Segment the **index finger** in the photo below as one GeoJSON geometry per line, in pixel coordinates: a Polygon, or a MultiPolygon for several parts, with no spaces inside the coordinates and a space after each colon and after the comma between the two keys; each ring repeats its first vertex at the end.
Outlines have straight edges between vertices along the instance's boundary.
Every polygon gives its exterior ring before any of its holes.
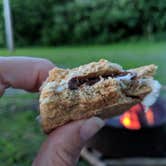
{"type": "Polygon", "coordinates": [[[9,87],[9,86],[14,88],[27,90],[28,91],[38,91],[42,83],[46,78],[48,75],[49,70],[50,70],[55,67],[54,64],[49,61],[45,59],[38,58],[22,57],[0,57],[0,80],[4,87],[9,87]]]}

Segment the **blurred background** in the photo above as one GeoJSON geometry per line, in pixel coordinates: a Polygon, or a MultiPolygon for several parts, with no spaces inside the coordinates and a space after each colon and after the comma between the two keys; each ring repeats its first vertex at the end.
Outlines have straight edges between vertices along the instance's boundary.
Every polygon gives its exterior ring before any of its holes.
{"type": "MultiPolygon", "coordinates": [[[[60,67],[69,68],[75,67],[79,65],[104,58],[116,63],[120,63],[125,69],[153,63],[159,67],[156,77],[163,85],[166,84],[166,78],[164,73],[166,69],[165,65],[166,59],[166,4],[164,0],[86,0],[10,0],[10,8],[12,23],[12,27],[11,41],[13,37],[12,45],[8,44],[9,50],[7,47],[7,37],[9,32],[7,31],[5,36],[5,17],[4,5],[5,1],[0,0],[0,56],[21,56],[42,57],[50,60],[60,67]]],[[[11,166],[27,166],[31,164],[34,157],[45,137],[41,130],[39,125],[35,119],[38,114],[38,94],[31,94],[18,90],[9,89],[0,100],[0,165],[11,166]]],[[[87,162],[81,159],[78,166],[89,166],[87,162]]]]}

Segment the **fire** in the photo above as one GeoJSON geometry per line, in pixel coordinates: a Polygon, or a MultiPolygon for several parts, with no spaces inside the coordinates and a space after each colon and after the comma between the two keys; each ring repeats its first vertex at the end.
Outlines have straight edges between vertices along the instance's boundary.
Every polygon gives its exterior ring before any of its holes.
{"type": "Polygon", "coordinates": [[[120,121],[123,125],[125,127],[129,129],[137,130],[141,128],[141,125],[138,118],[137,113],[140,109],[140,106],[138,105],[136,105],[131,108],[131,109],[126,112],[121,116],[120,121]]]}
{"type": "Polygon", "coordinates": [[[153,125],[155,121],[154,119],[154,115],[152,109],[151,108],[146,112],[145,116],[146,114],[146,118],[149,125],[153,125]]]}
{"type": "Polygon", "coordinates": [[[146,112],[143,112],[144,110],[143,106],[140,104],[138,104],[134,106],[126,112],[120,117],[120,121],[123,126],[128,129],[134,130],[138,130],[141,129],[141,123],[139,117],[140,119],[139,115],[142,115],[139,113],[141,113],[145,116],[146,122],[147,124],[152,125],[154,124],[154,115],[152,109],[150,109],[146,112]]]}

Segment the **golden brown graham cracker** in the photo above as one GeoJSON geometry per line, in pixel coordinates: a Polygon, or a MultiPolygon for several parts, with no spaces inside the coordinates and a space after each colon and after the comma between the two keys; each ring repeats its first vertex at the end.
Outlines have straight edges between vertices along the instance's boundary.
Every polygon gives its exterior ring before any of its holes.
{"type": "Polygon", "coordinates": [[[68,122],[85,118],[88,118],[92,116],[98,116],[103,118],[110,117],[118,115],[137,103],[141,102],[146,95],[151,92],[152,88],[140,79],[152,78],[157,68],[155,65],[150,65],[128,70],[123,70],[121,66],[117,64],[112,63],[106,60],[101,60],[98,62],[94,62],[72,69],[61,69],[56,67],[50,71],[47,79],[44,83],[41,88],[40,103],[40,114],[41,122],[44,132],[48,133],[57,127],[63,125],[68,122]]]}

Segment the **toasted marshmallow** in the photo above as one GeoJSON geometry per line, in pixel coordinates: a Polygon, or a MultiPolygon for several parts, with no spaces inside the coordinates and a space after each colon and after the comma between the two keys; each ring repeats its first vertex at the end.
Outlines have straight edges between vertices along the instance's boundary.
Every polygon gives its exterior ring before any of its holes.
{"type": "Polygon", "coordinates": [[[143,79],[144,82],[149,85],[152,89],[152,91],[146,96],[145,97],[142,102],[142,103],[145,107],[145,111],[147,111],[149,107],[155,103],[159,95],[161,86],[159,82],[156,80],[154,80],[151,78],[147,79],[143,79]]]}

